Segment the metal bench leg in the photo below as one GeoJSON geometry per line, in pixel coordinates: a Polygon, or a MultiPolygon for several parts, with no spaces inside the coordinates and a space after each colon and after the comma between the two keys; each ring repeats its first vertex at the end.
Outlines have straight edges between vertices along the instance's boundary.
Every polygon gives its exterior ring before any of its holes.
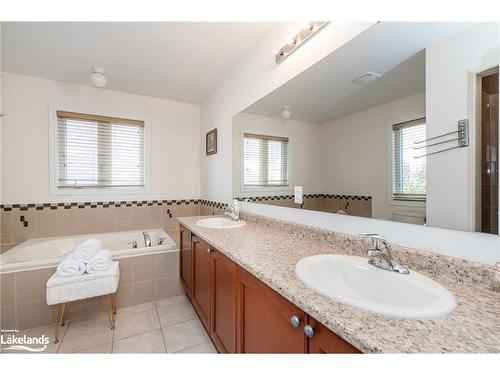
{"type": "MultiPolygon", "coordinates": [[[[113,313],[115,316],[117,312],[116,299],[116,293],[112,293],[114,294],[111,294],[111,301],[113,313]]],[[[115,318],[116,320],[116,317],[115,318]]]]}
{"type": "Polygon", "coordinates": [[[110,306],[108,306],[107,296],[104,296],[102,297],[106,308],[106,310],[110,324],[112,330],[116,329],[115,328],[115,321],[114,316],[111,311],[110,306]]]}
{"type": "Polygon", "coordinates": [[[64,304],[58,304],[57,307],[57,314],[55,328],[55,337],[54,342],[56,345],[59,341],[58,339],[59,331],[59,327],[63,325],[63,320],[65,313],[67,303],[62,303],[64,304]]]}

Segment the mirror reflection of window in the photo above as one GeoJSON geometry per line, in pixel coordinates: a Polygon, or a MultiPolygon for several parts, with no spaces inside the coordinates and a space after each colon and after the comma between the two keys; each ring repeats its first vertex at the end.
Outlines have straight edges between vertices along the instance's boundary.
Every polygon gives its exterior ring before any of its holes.
{"type": "Polygon", "coordinates": [[[426,140],[426,125],[425,118],[415,120],[393,125],[393,150],[392,173],[393,178],[392,185],[392,195],[394,200],[399,201],[426,201],[426,165],[425,148],[416,149],[415,146],[426,140]]]}
{"type": "Polygon", "coordinates": [[[289,186],[288,159],[288,138],[272,136],[245,133],[243,143],[243,157],[244,163],[243,168],[244,172],[243,177],[244,186],[289,186]]]}

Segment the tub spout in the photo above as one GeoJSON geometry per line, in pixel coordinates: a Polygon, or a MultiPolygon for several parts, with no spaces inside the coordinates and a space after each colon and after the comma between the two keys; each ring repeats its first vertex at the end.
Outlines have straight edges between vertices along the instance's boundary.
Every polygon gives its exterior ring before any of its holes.
{"type": "Polygon", "coordinates": [[[151,247],[152,245],[151,239],[149,234],[150,233],[146,232],[141,233],[143,234],[145,245],[145,247],[151,247]]]}

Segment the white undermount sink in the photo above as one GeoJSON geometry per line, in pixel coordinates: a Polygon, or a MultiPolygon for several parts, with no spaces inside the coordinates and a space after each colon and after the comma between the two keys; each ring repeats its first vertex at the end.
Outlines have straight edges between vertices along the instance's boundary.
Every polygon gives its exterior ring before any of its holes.
{"type": "Polygon", "coordinates": [[[227,228],[234,228],[241,227],[247,224],[243,220],[235,221],[230,219],[222,217],[214,217],[212,218],[207,218],[201,219],[196,222],[196,225],[208,228],[214,228],[218,229],[227,228]]]}
{"type": "Polygon", "coordinates": [[[410,319],[419,319],[434,318],[446,315],[456,308],[456,299],[446,288],[429,278],[413,271],[406,275],[378,268],[369,264],[367,258],[342,255],[325,254],[304,258],[297,263],[295,270],[297,275],[307,286],[321,294],[337,301],[357,308],[386,316],[410,319]]]}

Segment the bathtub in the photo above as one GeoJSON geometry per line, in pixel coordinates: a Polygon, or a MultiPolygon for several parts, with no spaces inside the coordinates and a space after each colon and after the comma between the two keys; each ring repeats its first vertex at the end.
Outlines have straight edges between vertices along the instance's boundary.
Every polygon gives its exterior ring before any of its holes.
{"type": "Polygon", "coordinates": [[[152,254],[170,251],[177,251],[177,245],[168,235],[163,229],[146,229],[140,230],[81,235],[32,239],[26,241],[5,252],[0,255],[0,273],[5,273],[56,266],[65,256],[71,252],[81,243],[90,238],[97,238],[101,240],[103,244],[103,248],[109,249],[112,253],[113,259],[118,259],[126,257],[152,254]],[[151,247],[145,247],[145,242],[142,232],[146,231],[150,234],[152,245],[151,247]],[[138,244],[137,248],[133,248],[131,243],[135,241],[138,244]],[[160,238],[166,238],[161,245],[158,244],[160,238]]]}

